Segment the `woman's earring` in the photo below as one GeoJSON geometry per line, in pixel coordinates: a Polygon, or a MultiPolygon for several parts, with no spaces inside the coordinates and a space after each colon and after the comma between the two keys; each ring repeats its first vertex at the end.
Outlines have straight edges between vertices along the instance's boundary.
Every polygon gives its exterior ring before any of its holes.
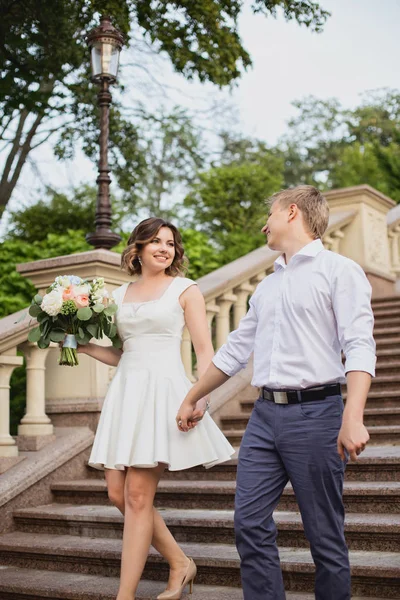
{"type": "Polygon", "coordinates": [[[142,265],[142,261],[140,257],[138,257],[138,262],[139,260],[140,265],[142,265]]]}

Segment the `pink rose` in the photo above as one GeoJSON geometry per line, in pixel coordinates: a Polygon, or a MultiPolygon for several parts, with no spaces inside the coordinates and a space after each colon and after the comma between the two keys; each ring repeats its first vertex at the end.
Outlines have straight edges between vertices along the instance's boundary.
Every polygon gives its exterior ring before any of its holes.
{"type": "Polygon", "coordinates": [[[74,299],[76,294],[75,286],[71,285],[63,290],[62,297],[64,301],[67,300],[74,299]]]}
{"type": "Polygon", "coordinates": [[[78,309],[80,308],[87,307],[89,304],[89,296],[84,294],[80,295],[79,295],[74,298],[75,303],[78,309]]]}

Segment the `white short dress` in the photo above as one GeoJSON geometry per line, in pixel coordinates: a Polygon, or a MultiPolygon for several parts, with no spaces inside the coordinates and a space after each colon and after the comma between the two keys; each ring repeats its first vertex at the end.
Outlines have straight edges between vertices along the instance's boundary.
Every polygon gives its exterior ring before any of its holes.
{"type": "Polygon", "coordinates": [[[230,459],[235,451],[207,412],[195,429],[185,432],[178,431],[175,419],[180,405],[192,384],[186,376],[180,353],[182,334],[184,326],[184,313],[179,301],[180,295],[195,282],[187,278],[175,277],[160,299],[141,303],[122,303],[129,283],[124,284],[113,293],[118,307],[116,322],[119,334],[123,342],[123,353],[105,398],[89,462],[92,467],[123,470],[128,466],[148,468],[164,462],[171,471],[183,470],[197,465],[212,466],[230,459]]]}

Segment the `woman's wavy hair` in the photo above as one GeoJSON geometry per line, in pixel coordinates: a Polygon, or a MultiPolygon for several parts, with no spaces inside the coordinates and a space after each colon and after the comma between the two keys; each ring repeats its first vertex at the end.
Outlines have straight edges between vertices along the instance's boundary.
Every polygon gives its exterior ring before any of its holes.
{"type": "Polygon", "coordinates": [[[155,238],[162,227],[167,227],[172,231],[175,245],[175,255],[172,263],[165,271],[166,275],[174,276],[185,275],[187,268],[188,260],[184,253],[181,235],[178,229],[172,224],[160,218],[155,217],[151,217],[140,222],[133,230],[128,240],[127,246],[123,252],[121,258],[121,267],[127,271],[131,276],[140,275],[142,271],[141,264],[139,259],[142,249],[155,238]]]}

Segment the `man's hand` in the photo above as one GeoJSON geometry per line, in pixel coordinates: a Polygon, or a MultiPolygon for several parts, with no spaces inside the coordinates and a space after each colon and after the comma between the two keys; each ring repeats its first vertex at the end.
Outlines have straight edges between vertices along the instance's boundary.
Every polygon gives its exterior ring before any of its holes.
{"type": "Polygon", "coordinates": [[[367,430],[362,421],[354,418],[344,418],[339,433],[337,443],[337,450],[343,461],[345,460],[345,451],[346,449],[350,456],[350,460],[355,461],[357,460],[357,456],[364,450],[370,437],[367,430]]]}
{"type": "Polygon", "coordinates": [[[202,420],[207,409],[208,397],[204,397],[197,402],[194,408],[193,414],[191,419],[188,423],[189,428],[191,429],[195,427],[202,420]]]}

